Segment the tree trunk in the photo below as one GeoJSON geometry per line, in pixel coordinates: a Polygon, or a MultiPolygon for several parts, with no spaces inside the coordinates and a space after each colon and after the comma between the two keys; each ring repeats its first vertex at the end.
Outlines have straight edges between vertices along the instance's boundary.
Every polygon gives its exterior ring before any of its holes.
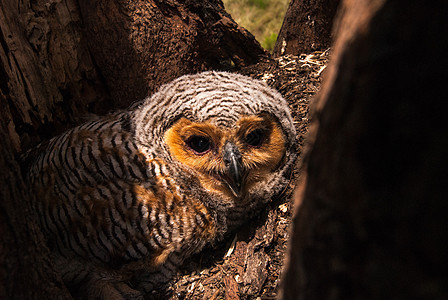
{"type": "Polygon", "coordinates": [[[81,122],[90,114],[104,114],[112,109],[123,108],[137,100],[141,100],[160,85],[183,74],[212,69],[234,69],[256,62],[266,55],[253,36],[236,24],[224,10],[221,1],[78,1],[26,1],[2,0],[0,6],[0,122],[0,197],[0,230],[2,237],[0,248],[0,299],[57,299],[70,297],[57,274],[53,272],[48,253],[29,207],[30,201],[35,201],[24,184],[17,157],[20,152],[81,122]]]}
{"type": "Polygon", "coordinates": [[[330,47],[332,40],[332,32],[333,22],[340,0],[291,0],[273,51],[274,56],[277,57],[288,54],[297,56],[303,53],[308,53],[320,50],[322,51],[330,47]]]}
{"type": "MultiPolygon", "coordinates": [[[[4,94],[0,92],[0,137],[0,233],[1,237],[0,250],[0,299],[69,299],[70,297],[61,280],[48,263],[48,249],[43,246],[43,240],[36,222],[27,205],[34,197],[28,193],[20,172],[20,168],[14,157],[14,150],[10,142],[15,138],[10,135],[14,129],[10,113],[5,109],[8,105],[4,94]]],[[[0,69],[1,78],[4,78],[4,72],[0,69]]]]}
{"type": "Polygon", "coordinates": [[[71,0],[60,2],[45,3],[45,1],[25,1],[3,0],[0,9],[0,37],[1,45],[0,49],[1,69],[1,90],[7,100],[7,106],[12,116],[13,124],[10,128],[17,133],[11,136],[15,150],[25,149],[44,139],[51,137],[80,122],[79,118],[88,112],[97,113],[110,109],[109,98],[104,82],[89,53],[85,38],[82,34],[82,24],[76,3],[71,0]]]}
{"type": "Polygon", "coordinates": [[[448,42],[448,20],[445,13],[448,9],[447,1],[420,2],[409,5],[394,1],[345,0],[343,8],[344,12],[327,77],[316,103],[311,138],[313,144],[308,152],[306,167],[307,178],[296,198],[302,204],[295,219],[290,261],[285,277],[283,299],[358,299],[444,299],[448,298],[446,271],[448,267],[448,226],[446,192],[448,138],[447,109],[442,100],[446,98],[446,74],[448,42]]]}
{"type": "Polygon", "coordinates": [[[117,106],[122,108],[137,100],[140,100],[163,84],[185,74],[213,69],[218,70],[230,70],[255,63],[262,57],[267,55],[252,35],[235,23],[224,9],[222,2],[218,0],[198,1],[193,0],[185,1],[174,0],[168,1],[153,0],[147,1],[109,0],[79,0],[91,52],[103,75],[107,80],[107,85],[117,106]]]}
{"type": "Polygon", "coordinates": [[[87,1],[81,0],[79,4],[72,0],[48,3],[44,1],[16,3],[12,0],[3,0],[0,9],[1,48],[0,56],[5,75],[2,79],[2,90],[7,98],[19,138],[14,140],[15,149],[26,148],[65,130],[80,122],[88,113],[103,114],[112,109],[123,108],[138,100],[142,100],[159,86],[183,74],[212,69],[236,69],[256,62],[266,54],[251,34],[236,24],[224,10],[221,1],[117,1],[109,0],[87,1]]]}

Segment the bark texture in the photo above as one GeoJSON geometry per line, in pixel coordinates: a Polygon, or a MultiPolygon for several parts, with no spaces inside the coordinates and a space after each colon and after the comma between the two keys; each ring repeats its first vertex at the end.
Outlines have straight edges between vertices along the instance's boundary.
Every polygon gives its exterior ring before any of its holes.
{"type": "Polygon", "coordinates": [[[283,299],[374,299],[399,298],[444,299],[448,297],[447,287],[448,249],[446,183],[448,164],[446,157],[448,146],[446,107],[440,100],[446,98],[446,73],[448,42],[448,20],[445,15],[448,5],[445,1],[437,1],[429,5],[422,2],[405,5],[396,1],[378,0],[372,1],[346,0],[331,63],[315,107],[314,121],[311,130],[311,146],[306,161],[307,180],[302,183],[302,191],[297,194],[297,202],[303,201],[295,220],[289,267],[285,275],[283,299]]]}
{"type": "Polygon", "coordinates": [[[255,63],[266,54],[252,35],[234,22],[224,9],[222,1],[216,0],[202,1],[190,0],[186,1],[172,0],[168,1],[150,0],[131,1],[127,0],[79,0],[91,52],[107,81],[107,85],[118,107],[124,107],[154,91],[158,86],[182,75],[211,69],[230,70],[255,63]]]}
{"type": "Polygon", "coordinates": [[[12,141],[16,151],[29,146],[63,131],[81,120],[77,119],[88,112],[98,113],[109,109],[108,94],[104,87],[104,83],[93,62],[81,31],[82,23],[77,5],[74,1],[24,1],[2,0],[0,7],[0,59],[1,89],[7,101],[6,109],[10,111],[12,118],[11,130],[17,132],[11,135],[12,141]]]}
{"type": "MultiPolygon", "coordinates": [[[[58,275],[54,271],[48,261],[48,249],[44,246],[42,237],[34,218],[26,204],[33,199],[33,195],[27,194],[27,190],[20,172],[20,168],[13,155],[14,150],[10,141],[14,138],[10,136],[13,125],[10,113],[4,109],[7,105],[6,97],[0,92],[0,137],[0,234],[1,238],[0,247],[0,299],[71,299],[58,275]]],[[[0,75],[5,75],[0,71],[0,75]]]]}
{"type": "Polygon", "coordinates": [[[3,0],[0,6],[0,56],[3,73],[1,88],[8,102],[17,134],[13,141],[15,149],[26,148],[63,131],[81,122],[90,114],[103,114],[111,109],[124,108],[145,97],[159,86],[181,75],[211,69],[228,70],[255,63],[266,54],[251,34],[235,23],[225,11],[221,1],[122,1],[116,0],[78,1],[71,0],[59,1],[23,1],[3,0]]]}
{"type": "Polygon", "coordinates": [[[330,47],[332,40],[332,32],[333,22],[340,0],[291,0],[284,20],[274,48],[273,55],[277,57],[288,54],[295,55],[299,55],[303,53],[308,53],[319,50],[322,51],[330,47]]]}

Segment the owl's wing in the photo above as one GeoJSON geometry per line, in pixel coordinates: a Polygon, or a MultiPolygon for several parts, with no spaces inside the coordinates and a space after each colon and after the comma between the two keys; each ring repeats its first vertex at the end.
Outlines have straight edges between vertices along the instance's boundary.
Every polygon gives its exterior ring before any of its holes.
{"type": "Polygon", "coordinates": [[[59,239],[62,247],[74,248],[75,252],[89,252],[101,260],[108,260],[110,256],[120,256],[126,258],[137,258],[147,254],[155,247],[143,246],[143,240],[147,243],[152,233],[147,224],[146,228],[141,227],[144,222],[143,215],[147,214],[148,205],[141,205],[142,197],[136,194],[136,186],[142,186],[153,196],[152,207],[157,202],[154,194],[157,189],[157,182],[145,155],[141,153],[133,138],[131,130],[124,126],[123,118],[107,118],[102,120],[96,120],[75,128],[38,146],[23,156],[27,168],[26,173],[37,199],[34,205],[39,211],[40,219],[49,236],[59,239]]]}
{"type": "Polygon", "coordinates": [[[82,259],[100,262],[104,265],[131,268],[132,262],[138,263],[138,268],[156,268],[173,266],[177,264],[174,253],[188,254],[202,248],[215,234],[215,227],[212,218],[203,204],[198,199],[185,195],[177,185],[164,162],[156,158],[149,158],[134,140],[132,132],[115,124],[120,120],[107,120],[92,123],[78,127],[50,141],[33,162],[29,171],[29,176],[38,199],[36,207],[39,211],[41,223],[48,236],[55,244],[55,249],[82,259]]]}

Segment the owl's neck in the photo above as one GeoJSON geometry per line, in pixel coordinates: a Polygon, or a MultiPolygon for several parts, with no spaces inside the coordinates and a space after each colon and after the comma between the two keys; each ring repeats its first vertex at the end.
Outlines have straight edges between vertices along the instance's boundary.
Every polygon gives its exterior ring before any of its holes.
{"type": "Polygon", "coordinates": [[[266,206],[267,200],[249,194],[241,198],[231,197],[216,190],[210,190],[201,185],[198,174],[195,174],[195,171],[186,169],[186,168],[178,164],[177,170],[181,175],[177,177],[180,180],[179,185],[186,189],[182,192],[189,194],[195,199],[199,199],[212,216],[216,224],[216,228],[218,229],[217,240],[221,240],[225,234],[231,233],[240,226],[259,214],[260,211],[266,206]]]}
{"type": "MultiPolygon", "coordinates": [[[[199,174],[169,157],[164,157],[166,168],[171,177],[177,184],[180,189],[180,193],[203,204],[210,214],[216,224],[217,232],[217,240],[221,240],[227,232],[234,230],[239,226],[246,222],[257,214],[265,206],[267,201],[259,196],[246,195],[241,198],[232,197],[218,190],[207,189],[201,182],[199,174]]],[[[140,150],[149,160],[161,157],[152,152],[148,147],[142,146],[140,150]]]]}

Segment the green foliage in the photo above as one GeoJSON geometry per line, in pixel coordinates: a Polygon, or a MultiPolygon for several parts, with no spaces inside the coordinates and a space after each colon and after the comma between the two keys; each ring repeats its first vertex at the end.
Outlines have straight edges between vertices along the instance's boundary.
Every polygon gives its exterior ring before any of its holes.
{"type": "Polygon", "coordinates": [[[252,33],[264,48],[272,52],[274,46],[280,29],[290,0],[223,0],[226,9],[237,23],[245,28],[252,33]]]}
{"type": "Polygon", "coordinates": [[[257,6],[262,9],[266,9],[267,6],[270,1],[268,0],[249,0],[248,2],[252,5],[257,6]]]}
{"type": "Polygon", "coordinates": [[[277,33],[271,33],[271,35],[265,37],[263,41],[261,42],[261,46],[266,49],[270,51],[272,51],[275,45],[278,35],[277,33]]]}

